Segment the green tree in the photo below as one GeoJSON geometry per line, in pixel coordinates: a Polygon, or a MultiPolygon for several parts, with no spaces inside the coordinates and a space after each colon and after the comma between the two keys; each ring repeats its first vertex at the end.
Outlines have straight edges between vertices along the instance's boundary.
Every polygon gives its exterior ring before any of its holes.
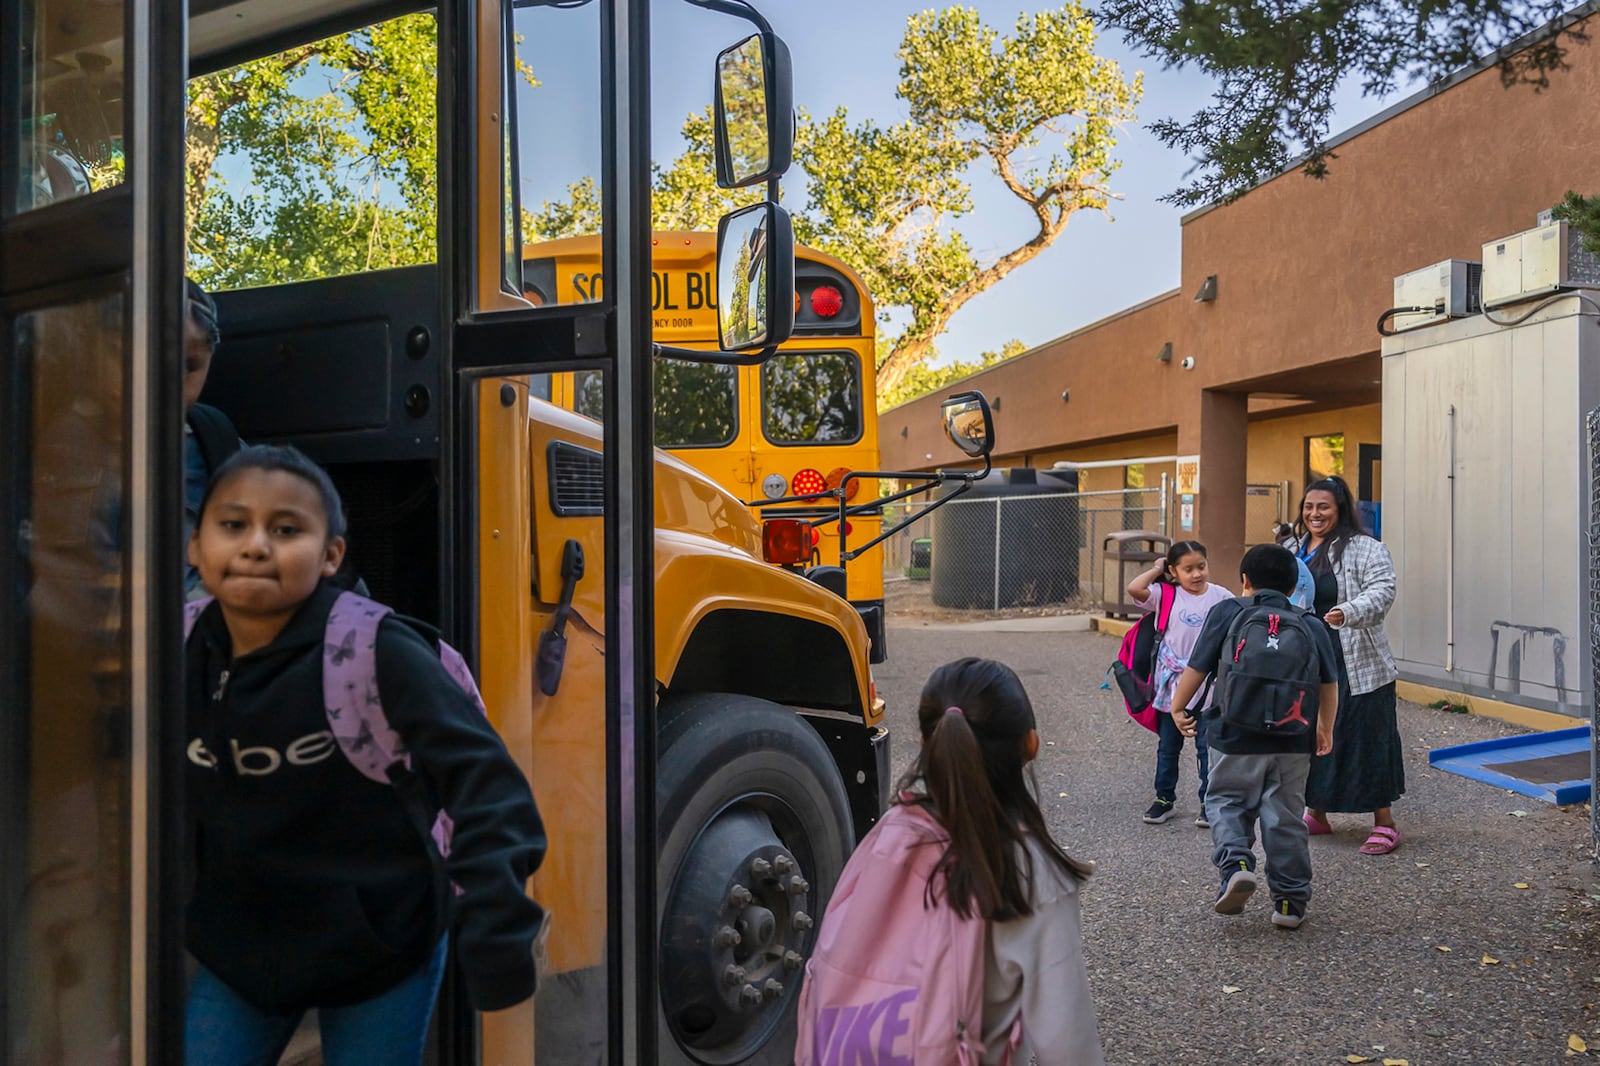
{"type": "Polygon", "coordinates": [[[435,256],[436,172],[436,25],[431,15],[417,13],[192,80],[187,110],[187,212],[190,228],[190,270],[203,284],[224,288],[310,278],[431,261],[435,256]],[[249,169],[249,186],[234,189],[215,170],[220,153],[236,153],[249,169]]]}
{"type": "MultiPolygon", "coordinates": [[[[1078,3],[1020,18],[1009,36],[987,27],[973,9],[958,6],[911,16],[898,53],[900,78],[897,94],[909,110],[906,120],[890,125],[853,121],[844,107],[819,120],[800,113],[794,154],[807,179],[805,203],[792,211],[798,240],[842,258],[861,274],[877,303],[883,323],[904,323],[882,346],[876,374],[879,397],[905,395],[901,383],[934,351],[934,342],[962,306],[1055,243],[1079,209],[1105,210],[1113,197],[1109,182],[1119,165],[1112,156],[1117,130],[1132,117],[1142,91],[1142,77],[1125,78],[1117,63],[1095,55],[1096,35],[1091,19],[1078,3]],[[968,172],[983,165],[1020,201],[1029,232],[1014,248],[980,262],[957,225],[973,209],[968,172]]],[[[760,198],[761,190],[719,190],[712,169],[713,124],[710,110],[689,115],[682,130],[687,149],[676,161],[655,169],[653,223],[660,229],[712,229],[722,213],[760,198]]],[[[527,213],[525,232],[542,240],[584,232],[592,211],[593,187],[571,186],[568,199],[527,213]]]]}
{"type": "Polygon", "coordinates": [[[1010,339],[997,351],[985,351],[974,361],[954,360],[943,364],[919,363],[910,370],[893,389],[878,395],[878,404],[880,411],[926,394],[943,389],[952,383],[1028,350],[1021,340],[1010,339]]]}
{"type": "MultiPolygon", "coordinates": [[[[1543,88],[1566,66],[1570,45],[1586,38],[1581,24],[1557,22],[1570,0],[1141,0],[1103,0],[1100,16],[1125,32],[1128,41],[1171,67],[1196,66],[1219,84],[1213,102],[1186,119],[1166,118],[1151,125],[1160,139],[1197,160],[1192,180],[1167,198],[1182,205],[1225,202],[1297,164],[1311,177],[1325,177],[1335,154],[1327,144],[1337,85],[1353,78],[1367,95],[1391,94],[1405,81],[1436,82],[1485,56],[1496,58],[1503,85],[1543,88]],[[1527,36],[1526,46],[1513,50],[1507,47],[1527,36]]],[[[1587,201],[1569,196],[1568,209],[1583,213],[1587,201]]]]}

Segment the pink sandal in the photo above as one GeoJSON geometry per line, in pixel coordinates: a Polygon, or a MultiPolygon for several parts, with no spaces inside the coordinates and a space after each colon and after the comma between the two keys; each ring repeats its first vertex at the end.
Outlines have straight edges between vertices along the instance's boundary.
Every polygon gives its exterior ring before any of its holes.
{"type": "Polygon", "coordinates": [[[1324,835],[1333,833],[1331,827],[1326,821],[1320,821],[1316,819],[1308,811],[1303,814],[1303,820],[1311,836],[1312,835],[1324,835]]]}
{"type": "Polygon", "coordinates": [[[1391,826],[1375,825],[1367,841],[1358,849],[1360,853],[1368,855],[1381,855],[1390,853],[1399,846],[1401,839],[1398,829],[1391,826]]]}

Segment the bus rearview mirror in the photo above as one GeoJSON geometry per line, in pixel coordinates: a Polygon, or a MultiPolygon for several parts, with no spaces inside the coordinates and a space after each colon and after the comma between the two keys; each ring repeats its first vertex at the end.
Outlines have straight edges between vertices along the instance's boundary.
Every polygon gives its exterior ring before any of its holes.
{"type": "Polygon", "coordinates": [[[940,407],[946,433],[957,447],[969,456],[986,456],[992,451],[994,442],[992,419],[986,399],[980,392],[968,392],[948,397],[940,407]]]}
{"type": "Polygon", "coordinates": [[[717,311],[721,350],[734,352],[777,347],[788,340],[793,330],[795,293],[794,237],[788,213],[776,204],[765,201],[726,215],[719,221],[717,243],[717,311]]]}
{"type": "Polygon", "coordinates": [[[719,54],[716,64],[715,108],[715,154],[718,185],[723,188],[739,188],[781,176],[789,168],[792,158],[794,129],[792,75],[789,52],[782,39],[769,32],[756,33],[719,54]]]}

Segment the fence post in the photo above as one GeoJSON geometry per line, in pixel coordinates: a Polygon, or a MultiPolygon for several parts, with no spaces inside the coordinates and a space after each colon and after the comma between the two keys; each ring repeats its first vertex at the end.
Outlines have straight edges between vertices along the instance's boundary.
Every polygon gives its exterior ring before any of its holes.
{"type": "Polygon", "coordinates": [[[1003,497],[996,496],[995,501],[995,508],[994,563],[994,572],[992,610],[998,610],[998,605],[1000,577],[1001,535],[1002,503],[1003,497]]]}
{"type": "Polygon", "coordinates": [[[1169,475],[1163,471],[1161,476],[1160,489],[1160,496],[1161,534],[1165,537],[1170,537],[1168,508],[1169,500],[1169,475]]]}

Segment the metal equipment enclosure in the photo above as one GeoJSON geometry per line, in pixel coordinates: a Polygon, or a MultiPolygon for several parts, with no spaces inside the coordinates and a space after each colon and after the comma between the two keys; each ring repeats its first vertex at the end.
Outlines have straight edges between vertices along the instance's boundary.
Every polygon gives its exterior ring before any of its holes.
{"type": "Polygon", "coordinates": [[[1501,326],[1482,314],[1388,337],[1383,344],[1384,540],[1394,556],[1399,590],[1386,627],[1402,678],[1568,715],[1586,716],[1593,696],[1586,633],[1588,483],[1584,413],[1600,402],[1600,335],[1590,297],[1574,294],[1555,298],[1528,315],[1521,307],[1504,309],[1499,315],[1521,323],[1501,326]]]}

